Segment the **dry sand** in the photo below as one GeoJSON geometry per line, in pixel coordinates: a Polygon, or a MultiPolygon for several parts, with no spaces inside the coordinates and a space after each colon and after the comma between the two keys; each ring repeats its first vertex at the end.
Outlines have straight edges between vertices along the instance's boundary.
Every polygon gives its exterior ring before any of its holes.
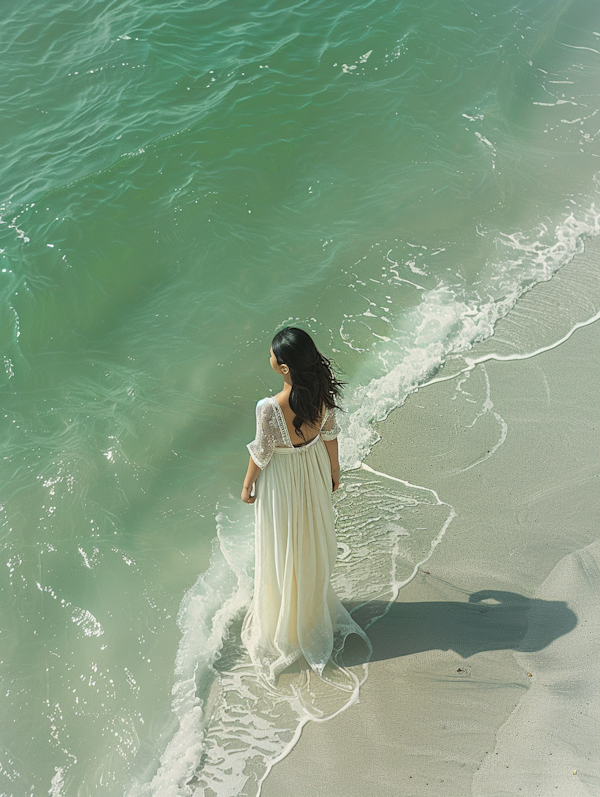
{"type": "MultiPolygon", "coordinates": [[[[271,771],[263,786],[262,797],[422,797],[600,795],[600,678],[599,674],[600,516],[600,321],[578,329],[563,344],[524,360],[484,362],[465,375],[423,387],[379,426],[382,437],[367,461],[371,468],[436,490],[458,513],[430,560],[404,589],[388,614],[369,630],[375,653],[360,703],[328,723],[308,723],[295,749],[271,771]]],[[[549,283],[535,287],[497,327],[495,336],[467,353],[471,357],[523,355],[553,344],[600,309],[600,242],[594,241],[549,283]]],[[[445,376],[466,363],[454,359],[438,376],[445,376]]]]}

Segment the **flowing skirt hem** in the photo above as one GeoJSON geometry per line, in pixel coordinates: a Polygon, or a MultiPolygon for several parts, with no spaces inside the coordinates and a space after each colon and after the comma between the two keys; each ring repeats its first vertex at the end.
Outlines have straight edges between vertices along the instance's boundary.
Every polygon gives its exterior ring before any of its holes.
{"type": "Polygon", "coordinates": [[[337,625],[332,636],[329,654],[318,661],[300,646],[295,650],[286,654],[257,644],[253,644],[250,635],[252,607],[245,618],[242,630],[242,640],[254,665],[265,680],[274,686],[279,675],[303,656],[312,671],[321,679],[327,663],[331,660],[334,664],[339,665],[338,658],[344,648],[347,638],[351,635],[356,635],[365,643],[367,654],[363,660],[367,662],[372,654],[372,645],[365,631],[354,620],[337,625]]]}

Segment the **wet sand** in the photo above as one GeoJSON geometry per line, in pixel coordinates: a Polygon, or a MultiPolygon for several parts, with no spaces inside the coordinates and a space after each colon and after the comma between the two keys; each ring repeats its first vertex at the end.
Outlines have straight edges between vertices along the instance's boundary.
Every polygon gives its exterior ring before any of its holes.
{"type": "Polygon", "coordinates": [[[600,310],[600,242],[595,240],[551,281],[535,287],[497,327],[494,337],[469,351],[466,357],[482,361],[491,354],[516,359],[483,361],[458,377],[448,378],[467,364],[460,357],[448,363],[436,381],[415,393],[379,427],[381,438],[366,463],[375,470],[435,490],[457,513],[440,544],[384,617],[369,630],[375,651],[360,703],[328,723],[309,723],[289,756],[274,767],[263,785],[262,797],[380,797],[540,795],[600,795],[600,679],[597,666],[600,635],[600,321],[576,328],[600,310]]]}

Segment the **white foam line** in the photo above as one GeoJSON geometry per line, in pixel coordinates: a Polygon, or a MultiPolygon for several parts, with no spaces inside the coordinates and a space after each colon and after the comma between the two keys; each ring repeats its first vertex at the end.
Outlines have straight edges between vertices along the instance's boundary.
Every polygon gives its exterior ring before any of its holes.
{"type": "Polygon", "coordinates": [[[494,405],[491,399],[491,387],[489,377],[484,365],[483,370],[486,383],[486,398],[483,407],[483,411],[477,414],[475,420],[466,428],[472,428],[479,419],[488,412],[492,413],[498,422],[501,428],[501,432],[500,437],[496,444],[484,455],[471,464],[464,468],[453,471],[451,475],[456,475],[459,473],[463,473],[491,458],[498,449],[503,445],[506,440],[508,432],[508,426],[504,419],[493,409],[494,405]]]}
{"type": "Polygon", "coordinates": [[[563,42],[561,42],[561,46],[573,49],[588,50],[596,54],[600,54],[600,52],[594,48],[578,45],[567,44],[563,42]]]}
{"type": "Polygon", "coordinates": [[[569,332],[560,339],[552,344],[540,348],[532,352],[522,354],[500,355],[493,353],[478,358],[474,358],[463,357],[468,366],[450,375],[435,378],[421,384],[417,389],[421,389],[436,383],[448,381],[473,370],[478,365],[492,360],[501,362],[516,361],[529,359],[557,348],[568,340],[577,330],[590,325],[600,320],[600,311],[592,317],[584,321],[576,323],[569,332]]]}
{"type": "Polygon", "coordinates": [[[438,494],[434,489],[413,484],[398,477],[395,477],[380,471],[375,470],[363,462],[360,467],[365,470],[371,473],[405,485],[406,486],[431,492],[434,496],[438,505],[445,505],[450,507],[450,505],[440,499],[438,494]]]}
{"type": "Polygon", "coordinates": [[[274,766],[286,757],[291,751],[297,743],[301,735],[304,726],[310,721],[310,717],[305,717],[300,721],[292,738],[281,753],[275,758],[268,762],[266,770],[259,782],[256,797],[260,797],[262,790],[262,785],[274,766]]]}
{"type": "MultiPolygon", "coordinates": [[[[397,273],[395,273],[395,277],[397,281],[406,283],[420,290],[425,291],[426,289],[425,287],[404,278],[399,277],[397,273]]],[[[398,268],[401,268],[398,262],[390,259],[389,255],[394,250],[390,249],[386,256],[387,261],[398,268]]]]}
{"type": "Polygon", "coordinates": [[[274,766],[285,758],[296,745],[302,733],[303,729],[308,722],[323,722],[328,721],[334,718],[351,706],[358,702],[360,690],[360,687],[366,682],[368,675],[368,664],[364,664],[363,669],[365,674],[363,679],[359,681],[355,674],[343,666],[339,668],[347,673],[355,682],[352,699],[332,714],[322,718],[307,715],[300,721],[292,738],[280,754],[267,763],[267,768],[259,782],[256,797],[260,797],[262,790],[262,786],[264,782],[274,766]]]}
{"type": "Polygon", "coordinates": [[[395,280],[399,282],[403,282],[412,286],[418,289],[419,290],[424,291],[427,289],[423,286],[420,286],[420,285],[407,279],[397,276],[396,275],[395,280]]]}
{"type": "MultiPolygon", "coordinates": [[[[413,484],[405,480],[374,469],[362,462],[361,468],[371,473],[405,485],[406,486],[432,493],[436,499],[437,505],[443,505],[448,507],[450,511],[449,515],[436,536],[430,544],[430,549],[426,556],[416,564],[410,576],[403,581],[394,583],[392,587],[392,597],[383,613],[371,619],[366,625],[365,630],[378,620],[385,616],[398,596],[400,589],[410,583],[414,578],[419,570],[431,557],[444,536],[447,529],[457,513],[451,505],[440,499],[438,494],[434,489],[413,484]]],[[[352,610],[355,611],[361,607],[357,606],[352,610]]]]}

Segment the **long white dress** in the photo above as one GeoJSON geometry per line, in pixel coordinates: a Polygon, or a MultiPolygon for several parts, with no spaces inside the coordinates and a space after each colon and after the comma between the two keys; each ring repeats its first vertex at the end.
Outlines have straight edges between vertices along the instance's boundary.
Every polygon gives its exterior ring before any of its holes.
{"type": "Polygon", "coordinates": [[[337,550],[332,501],[331,465],[324,441],[335,439],[339,432],[333,411],[326,412],[318,435],[302,447],[293,447],[282,410],[274,396],[258,401],[256,409],[257,430],[255,440],[247,446],[253,459],[262,472],[256,482],[255,523],[255,583],[253,601],[243,623],[242,639],[255,664],[272,683],[284,669],[302,656],[319,677],[330,658],[340,651],[348,634],[357,633],[371,649],[365,634],[342,605],[330,583],[330,576],[335,563],[337,550]]]}

